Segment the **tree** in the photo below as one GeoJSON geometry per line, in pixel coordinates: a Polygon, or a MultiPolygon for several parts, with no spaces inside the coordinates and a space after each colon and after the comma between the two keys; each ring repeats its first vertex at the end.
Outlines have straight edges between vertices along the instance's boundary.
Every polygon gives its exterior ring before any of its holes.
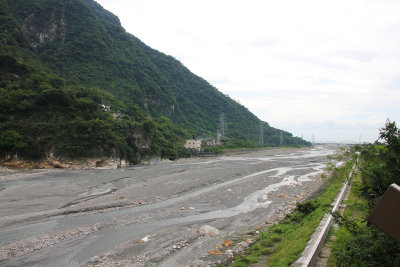
{"type": "Polygon", "coordinates": [[[6,130],[8,131],[1,132],[0,135],[0,151],[10,151],[15,152],[26,147],[27,144],[23,141],[23,139],[19,133],[14,130],[6,130]]]}

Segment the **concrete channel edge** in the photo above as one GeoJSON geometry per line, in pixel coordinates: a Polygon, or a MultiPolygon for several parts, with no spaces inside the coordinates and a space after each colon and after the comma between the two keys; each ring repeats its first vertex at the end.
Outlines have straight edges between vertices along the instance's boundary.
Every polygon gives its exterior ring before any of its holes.
{"type": "MultiPolygon", "coordinates": [[[[326,237],[333,222],[333,218],[331,214],[328,214],[324,216],[316,230],[308,242],[306,247],[300,257],[292,266],[297,267],[311,267],[315,266],[316,260],[321,249],[324,244],[326,237]]],[[[333,213],[337,210],[345,195],[346,190],[348,186],[347,180],[343,185],[340,191],[335,199],[334,204],[332,211],[333,213]]],[[[354,169],[350,172],[349,177],[351,177],[354,169]]]]}

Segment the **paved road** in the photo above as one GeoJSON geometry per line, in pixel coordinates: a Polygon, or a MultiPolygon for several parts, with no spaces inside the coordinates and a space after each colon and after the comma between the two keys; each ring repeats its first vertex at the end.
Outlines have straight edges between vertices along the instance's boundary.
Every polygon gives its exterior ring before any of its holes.
{"type": "Polygon", "coordinates": [[[242,231],[265,225],[265,219],[272,221],[281,218],[299,201],[308,197],[318,190],[322,184],[320,176],[328,161],[327,156],[335,151],[332,147],[317,147],[310,149],[272,149],[240,155],[203,159],[188,159],[148,166],[141,166],[112,170],[72,170],[28,171],[4,175],[0,187],[0,266],[86,266],[90,264],[132,266],[185,266],[198,259],[211,260],[204,255],[229,236],[242,231]],[[213,237],[201,234],[195,231],[206,223],[220,230],[220,235],[213,237]]]}

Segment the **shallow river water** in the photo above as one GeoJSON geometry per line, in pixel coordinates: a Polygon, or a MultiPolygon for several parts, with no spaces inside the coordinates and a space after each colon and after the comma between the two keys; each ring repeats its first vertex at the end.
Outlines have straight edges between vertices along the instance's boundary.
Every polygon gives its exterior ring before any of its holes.
{"type": "Polygon", "coordinates": [[[333,154],[337,148],[320,146],[306,149],[271,149],[241,155],[204,159],[190,159],[148,166],[136,166],[129,168],[110,170],[55,170],[48,172],[26,172],[26,177],[0,182],[0,265],[9,266],[87,266],[93,257],[99,265],[145,266],[184,266],[201,257],[227,235],[241,230],[264,225],[266,219],[273,220],[286,213],[296,202],[304,200],[320,189],[322,182],[320,176],[328,162],[327,156],[333,154]],[[203,236],[195,231],[205,223],[220,229],[221,233],[218,237],[203,236]],[[175,244],[184,241],[186,250],[177,250],[175,244]],[[146,236],[149,241],[141,243],[135,242],[146,236]]]}

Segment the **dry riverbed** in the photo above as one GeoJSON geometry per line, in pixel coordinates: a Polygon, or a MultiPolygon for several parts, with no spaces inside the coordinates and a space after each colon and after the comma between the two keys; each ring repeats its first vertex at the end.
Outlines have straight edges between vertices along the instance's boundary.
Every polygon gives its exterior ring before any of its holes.
{"type": "Polygon", "coordinates": [[[320,189],[323,182],[320,176],[328,162],[327,155],[334,153],[335,148],[329,147],[298,149],[271,149],[244,154],[204,159],[186,159],[149,166],[137,166],[112,170],[0,170],[0,265],[13,266],[27,265],[48,266],[86,266],[90,265],[109,266],[206,266],[212,263],[224,262],[236,253],[251,244],[265,227],[281,219],[295,208],[295,204],[308,198],[320,189]],[[201,231],[207,225],[218,232],[201,231]]]}

